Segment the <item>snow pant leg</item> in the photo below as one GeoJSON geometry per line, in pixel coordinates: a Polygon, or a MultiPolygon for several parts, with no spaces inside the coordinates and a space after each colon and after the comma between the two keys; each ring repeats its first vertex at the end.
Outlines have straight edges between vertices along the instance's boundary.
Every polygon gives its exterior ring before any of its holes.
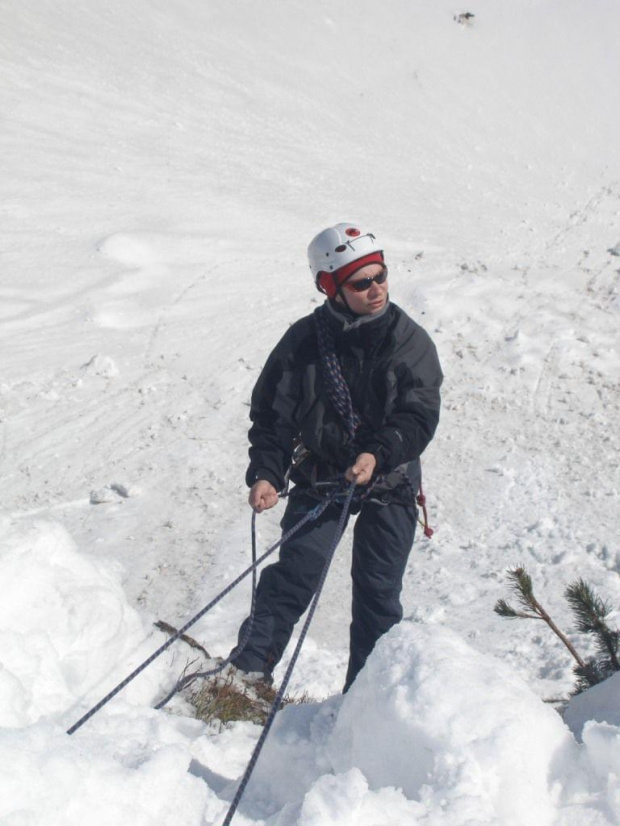
{"type": "Polygon", "coordinates": [[[352,599],[352,621],[350,631],[350,658],[344,690],[346,692],[363,666],[379,637],[402,619],[403,613],[400,598],[403,577],[414,538],[417,512],[413,502],[405,504],[395,502],[385,505],[368,502],[363,505],[355,526],[352,561],[353,594],[352,599]]]}
{"type": "MultiPolygon", "coordinates": [[[[307,608],[315,592],[336,531],[342,507],[338,505],[329,505],[317,519],[309,521],[281,547],[279,561],[267,567],[262,571],[257,589],[255,615],[249,640],[242,652],[231,661],[243,671],[256,671],[270,673],[281,658],[291,636],[295,624],[307,608]]],[[[301,493],[291,495],[281,525],[284,534],[302,519],[305,514],[317,504],[317,500],[301,493]]],[[[249,624],[249,618],[243,622],[239,632],[239,644],[249,624]]]]}

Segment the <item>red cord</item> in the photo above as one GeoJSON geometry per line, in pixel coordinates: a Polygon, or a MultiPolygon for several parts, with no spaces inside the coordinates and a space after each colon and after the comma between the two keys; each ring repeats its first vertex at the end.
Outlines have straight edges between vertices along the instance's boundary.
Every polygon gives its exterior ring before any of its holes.
{"type": "Polygon", "coordinates": [[[433,529],[429,525],[427,508],[426,507],[426,497],[423,491],[421,482],[420,485],[419,492],[416,498],[416,502],[422,509],[424,520],[418,520],[423,527],[425,536],[430,539],[434,533],[433,529]]]}

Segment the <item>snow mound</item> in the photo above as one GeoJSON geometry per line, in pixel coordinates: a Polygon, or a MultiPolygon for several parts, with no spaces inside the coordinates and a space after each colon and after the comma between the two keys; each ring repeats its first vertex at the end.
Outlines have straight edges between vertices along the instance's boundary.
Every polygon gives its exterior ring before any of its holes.
{"type": "Polygon", "coordinates": [[[619,822],[620,800],[609,788],[609,777],[620,765],[620,728],[605,724],[588,723],[583,746],[578,745],[556,711],[542,702],[503,662],[474,650],[451,630],[403,622],[382,638],[348,695],[311,706],[286,708],[280,715],[247,791],[249,806],[276,826],[327,826],[376,826],[412,823],[454,826],[483,823],[519,826],[619,822]]]}
{"type": "MultiPolygon", "coordinates": [[[[586,720],[580,745],[560,717],[503,663],[471,648],[463,638],[447,628],[403,622],[380,640],[349,694],[318,703],[286,707],[278,716],[235,819],[242,823],[276,826],[466,826],[485,823],[500,826],[606,826],[620,821],[620,729],[615,678],[574,700],[572,714],[586,720]]],[[[218,733],[187,717],[179,705],[174,715],[145,708],[169,680],[162,657],[71,738],[62,729],[77,719],[76,699],[85,710],[156,648],[153,640],[137,645],[146,635],[136,613],[127,606],[116,572],[104,564],[82,558],[62,526],[45,523],[26,524],[4,520],[0,572],[7,594],[0,608],[0,761],[5,768],[0,779],[0,822],[37,826],[44,821],[71,826],[88,820],[94,824],[157,823],[165,826],[214,826],[221,823],[260,729],[243,723],[218,733]],[[62,727],[50,717],[61,714],[62,727]]]]}
{"type": "Polygon", "coordinates": [[[204,733],[203,724],[145,708],[165,685],[170,659],[164,655],[71,738],[63,730],[118,683],[162,641],[159,634],[143,643],[147,635],[137,612],[128,606],[117,572],[109,564],[82,557],[67,532],[58,524],[5,519],[0,520],[0,580],[3,585],[0,622],[0,823],[27,826],[76,826],[85,822],[99,826],[117,826],[130,822],[135,826],[198,826],[211,809],[218,814],[224,805],[211,790],[189,773],[192,740],[204,733]]]}
{"type": "Polygon", "coordinates": [[[100,376],[106,378],[114,378],[118,376],[120,371],[114,361],[109,357],[97,354],[82,366],[82,370],[86,373],[90,375],[100,376]]]}
{"type": "Polygon", "coordinates": [[[212,226],[210,233],[194,234],[183,234],[168,232],[153,232],[140,231],[116,233],[102,240],[98,246],[99,253],[128,268],[145,269],[153,266],[170,264],[175,266],[196,264],[202,266],[213,254],[214,248],[220,251],[233,248],[229,227],[224,225],[219,227],[212,226]]]}
{"type": "MultiPolygon", "coordinates": [[[[0,761],[3,765],[0,801],[0,823],[24,826],[81,826],[86,823],[96,826],[119,826],[130,823],[135,826],[198,826],[208,803],[209,790],[199,781],[187,773],[190,755],[180,743],[156,746],[131,765],[124,765],[117,755],[111,755],[89,742],[86,748],[83,736],[70,738],[50,724],[39,723],[22,732],[11,730],[0,731],[0,761]]],[[[120,750],[126,750],[129,737],[120,727],[109,735],[114,737],[120,750]]],[[[160,734],[156,728],[150,735],[160,734]]]]}
{"type": "MultiPolygon", "coordinates": [[[[125,676],[141,654],[140,645],[147,635],[138,613],[128,605],[116,570],[109,564],[81,556],[67,532],[58,524],[40,522],[26,523],[6,518],[0,522],[1,549],[0,571],[3,593],[0,603],[0,726],[25,726],[47,716],[67,712],[86,695],[95,702],[125,676]]],[[[147,679],[129,687],[123,698],[141,702],[150,702],[164,663],[151,669],[147,679]]],[[[147,653],[155,647],[152,638],[147,653]]]]}

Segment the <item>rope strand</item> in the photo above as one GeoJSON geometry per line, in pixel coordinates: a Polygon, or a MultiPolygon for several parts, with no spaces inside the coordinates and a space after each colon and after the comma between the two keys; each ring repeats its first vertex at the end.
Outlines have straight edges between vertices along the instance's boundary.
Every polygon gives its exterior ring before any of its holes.
{"type": "MultiPolygon", "coordinates": [[[[170,693],[156,705],[155,709],[160,710],[178,693],[198,679],[205,679],[221,673],[237,654],[243,651],[249,640],[254,622],[257,579],[257,569],[253,566],[252,573],[252,584],[250,612],[248,626],[240,643],[232,650],[228,656],[219,663],[217,667],[206,671],[197,671],[181,677],[170,693]]],[[[252,563],[256,563],[256,511],[252,512],[251,524],[252,563]]]]}
{"type": "MultiPolygon", "coordinates": [[[[248,574],[256,569],[263,561],[307,522],[318,517],[330,502],[332,498],[327,498],[310,511],[274,545],[266,551],[206,606],[193,617],[120,683],[67,730],[67,735],[72,735],[97,713],[111,700],[149,666],[190,628],[239,584],[248,574]]],[[[166,698],[165,703],[175,694],[176,690],[166,698]]]]}
{"type": "Polygon", "coordinates": [[[326,580],[328,571],[345,527],[355,489],[355,483],[351,483],[340,517],[332,544],[328,552],[318,585],[296,646],[284,676],[283,680],[271,707],[265,724],[226,816],[221,826],[229,826],[241,800],[273,723],[277,712],[280,708],[286,692],[288,685],[310,625],[314,616],[323,587],[326,580]]]}

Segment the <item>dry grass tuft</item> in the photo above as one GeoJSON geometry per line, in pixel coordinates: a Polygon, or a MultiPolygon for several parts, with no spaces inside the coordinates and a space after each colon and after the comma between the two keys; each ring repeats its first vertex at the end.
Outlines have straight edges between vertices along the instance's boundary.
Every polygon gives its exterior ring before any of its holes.
{"type": "MultiPolygon", "coordinates": [[[[246,721],[261,725],[265,723],[277,693],[275,688],[263,682],[245,683],[233,674],[226,674],[205,680],[199,687],[190,693],[188,699],[195,709],[196,717],[207,723],[218,722],[225,726],[236,721],[246,721]]],[[[298,704],[312,701],[305,693],[300,698],[285,697],[281,706],[294,703],[298,704]]]]}

